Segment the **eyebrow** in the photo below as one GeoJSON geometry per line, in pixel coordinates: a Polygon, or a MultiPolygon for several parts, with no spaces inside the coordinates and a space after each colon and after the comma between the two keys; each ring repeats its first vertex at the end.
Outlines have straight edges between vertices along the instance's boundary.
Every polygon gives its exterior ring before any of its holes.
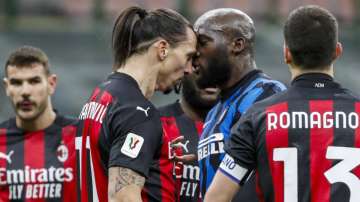
{"type": "Polygon", "coordinates": [[[38,78],[42,79],[41,78],[40,76],[36,76],[32,77],[23,79],[19,78],[9,78],[10,81],[16,81],[29,80],[40,79],[38,78]]]}
{"type": "Polygon", "coordinates": [[[190,57],[191,55],[191,57],[195,55],[197,51],[195,50],[193,51],[192,51],[188,53],[187,52],[187,57],[190,57]]]}

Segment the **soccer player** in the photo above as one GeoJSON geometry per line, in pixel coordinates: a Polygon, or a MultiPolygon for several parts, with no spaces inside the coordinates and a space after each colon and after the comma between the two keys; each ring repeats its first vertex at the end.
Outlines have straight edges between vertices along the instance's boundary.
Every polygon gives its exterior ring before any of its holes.
{"type": "Polygon", "coordinates": [[[174,200],[173,196],[164,195],[158,182],[146,177],[159,174],[159,159],[163,138],[163,133],[159,113],[148,99],[153,95],[154,90],[167,91],[180,81],[184,74],[192,72],[192,58],[196,51],[196,36],[189,23],[183,16],[170,9],[159,9],[152,11],[147,11],[138,7],[130,7],[122,12],[114,24],[112,41],[114,58],[114,71],[107,80],[95,88],[88,102],[84,105],[80,115],[82,130],[82,137],[77,138],[77,148],[81,148],[81,198],[82,202],[93,201],[124,201],[128,202],[135,201],[169,201],[174,200]]]}
{"type": "MultiPolygon", "coordinates": [[[[257,69],[254,57],[254,48],[255,30],[253,22],[251,18],[240,10],[230,9],[215,9],[207,12],[197,19],[194,28],[198,35],[198,50],[200,54],[194,61],[199,77],[197,81],[198,85],[202,88],[214,86],[221,89],[220,100],[208,114],[204,124],[204,128],[198,146],[198,159],[201,172],[200,179],[202,196],[204,196],[225,154],[224,147],[230,136],[230,130],[233,125],[252,104],[285,89],[283,84],[266,76],[261,70],[257,69]]],[[[250,176],[252,182],[236,197],[245,201],[256,201],[255,184],[254,177],[250,176]]]]}
{"type": "Polygon", "coordinates": [[[48,201],[61,202],[76,201],[77,194],[74,190],[76,187],[76,157],[74,141],[75,141],[77,126],[77,120],[63,116],[54,110],[51,101],[51,96],[55,91],[57,80],[57,75],[50,73],[48,57],[43,51],[37,48],[28,46],[24,46],[11,53],[5,64],[5,74],[4,83],[7,95],[10,99],[15,112],[15,117],[8,120],[0,124],[0,202],[21,201],[48,201]]]}
{"type": "Polygon", "coordinates": [[[210,88],[200,89],[196,84],[195,80],[197,75],[191,74],[185,76],[182,80],[182,87],[180,100],[166,106],[159,108],[167,142],[163,147],[161,159],[163,159],[160,168],[160,178],[165,186],[165,190],[171,193],[175,193],[177,201],[186,202],[196,202],[201,201],[199,178],[200,172],[197,161],[192,154],[196,154],[197,146],[203,126],[203,122],[208,111],[214,106],[218,99],[219,89],[215,88],[210,88]],[[170,160],[176,160],[175,164],[170,160]]]}
{"type": "Polygon", "coordinates": [[[292,76],[292,84],[288,90],[256,104],[251,108],[233,128],[229,146],[226,150],[226,155],[206,196],[204,201],[229,201],[239,188],[246,181],[245,177],[250,172],[256,171],[259,178],[262,201],[271,202],[306,202],[310,201],[333,202],[354,202],[360,200],[360,129],[359,125],[360,101],[358,97],[334,81],[334,62],[342,54],[342,47],[338,40],[338,25],[336,19],[329,11],[317,6],[303,6],[292,11],[285,24],[284,31],[285,38],[284,53],[285,61],[289,65],[292,76]]]}

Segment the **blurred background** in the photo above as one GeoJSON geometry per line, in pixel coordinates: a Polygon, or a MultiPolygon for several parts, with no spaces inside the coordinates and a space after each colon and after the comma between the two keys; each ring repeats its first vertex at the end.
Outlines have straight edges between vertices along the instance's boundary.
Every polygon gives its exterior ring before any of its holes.
{"type": "MultiPolygon", "coordinates": [[[[254,19],[257,33],[256,42],[256,59],[258,67],[264,70],[267,74],[288,84],[290,76],[287,66],[283,63],[282,50],[283,41],[282,26],[289,12],[300,5],[313,4],[321,5],[335,14],[339,21],[340,29],[340,38],[344,48],[344,55],[336,62],[336,78],[346,87],[358,93],[360,92],[359,68],[360,60],[360,0],[42,0],[0,0],[0,77],[4,78],[4,65],[9,53],[19,46],[28,45],[36,46],[44,50],[50,58],[51,70],[58,75],[59,81],[57,91],[53,98],[54,105],[61,113],[77,116],[83,104],[89,96],[93,88],[111,72],[112,62],[110,41],[113,22],[118,14],[124,9],[132,5],[137,5],[151,9],[166,7],[175,9],[184,15],[192,22],[203,13],[211,9],[225,7],[237,8],[247,13],[254,19]]],[[[3,85],[0,86],[0,123],[14,114],[4,90],[3,85]]],[[[153,99],[154,103],[159,106],[172,102],[177,99],[177,94],[165,95],[157,92],[153,99]]]]}

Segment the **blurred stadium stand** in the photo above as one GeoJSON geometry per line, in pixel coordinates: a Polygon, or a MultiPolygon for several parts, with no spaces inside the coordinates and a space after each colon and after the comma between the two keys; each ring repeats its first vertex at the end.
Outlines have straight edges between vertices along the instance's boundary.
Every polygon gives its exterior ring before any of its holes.
{"type": "MultiPolygon", "coordinates": [[[[344,54],[336,64],[336,78],[345,86],[360,94],[359,68],[360,62],[360,0],[224,0],[110,0],[28,0],[24,1],[16,0],[0,0],[0,78],[4,76],[4,66],[6,58],[13,49],[23,45],[33,45],[41,48],[49,55],[52,71],[58,75],[59,79],[58,88],[53,99],[55,107],[62,113],[70,114],[75,116],[79,113],[81,106],[88,97],[95,85],[105,78],[111,70],[112,62],[110,42],[112,26],[114,19],[119,12],[130,5],[138,5],[148,8],[168,7],[178,10],[192,20],[208,10],[216,8],[229,7],[241,9],[254,18],[257,30],[256,45],[256,58],[258,67],[273,77],[289,83],[289,72],[283,61],[282,54],[283,37],[282,32],[282,24],[290,10],[298,6],[308,4],[317,4],[325,7],[336,14],[340,22],[340,39],[344,47],[344,54]]],[[[0,91],[0,122],[14,114],[1,84],[0,91]]],[[[161,105],[171,102],[178,97],[174,94],[165,96],[158,92],[153,99],[156,105],[161,105]]]]}

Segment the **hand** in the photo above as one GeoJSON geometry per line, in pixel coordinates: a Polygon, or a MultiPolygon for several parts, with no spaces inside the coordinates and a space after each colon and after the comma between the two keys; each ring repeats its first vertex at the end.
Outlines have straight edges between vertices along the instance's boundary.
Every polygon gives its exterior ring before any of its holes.
{"type": "Polygon", "coordinates": [[[176,149],[180,148],[187,153],[189,152],[187,147],[187,143],[188,145],[189,141],[187,141],[184,143],[181,142],[184,140],[184,136],[179,136],[170,142],[169,145],[171,154],[170,155],[170,160],[172,160],[176,162],[190,162],[195,160],[196,159],[196,155],[194,154],[177,155],[176,149]]]}

